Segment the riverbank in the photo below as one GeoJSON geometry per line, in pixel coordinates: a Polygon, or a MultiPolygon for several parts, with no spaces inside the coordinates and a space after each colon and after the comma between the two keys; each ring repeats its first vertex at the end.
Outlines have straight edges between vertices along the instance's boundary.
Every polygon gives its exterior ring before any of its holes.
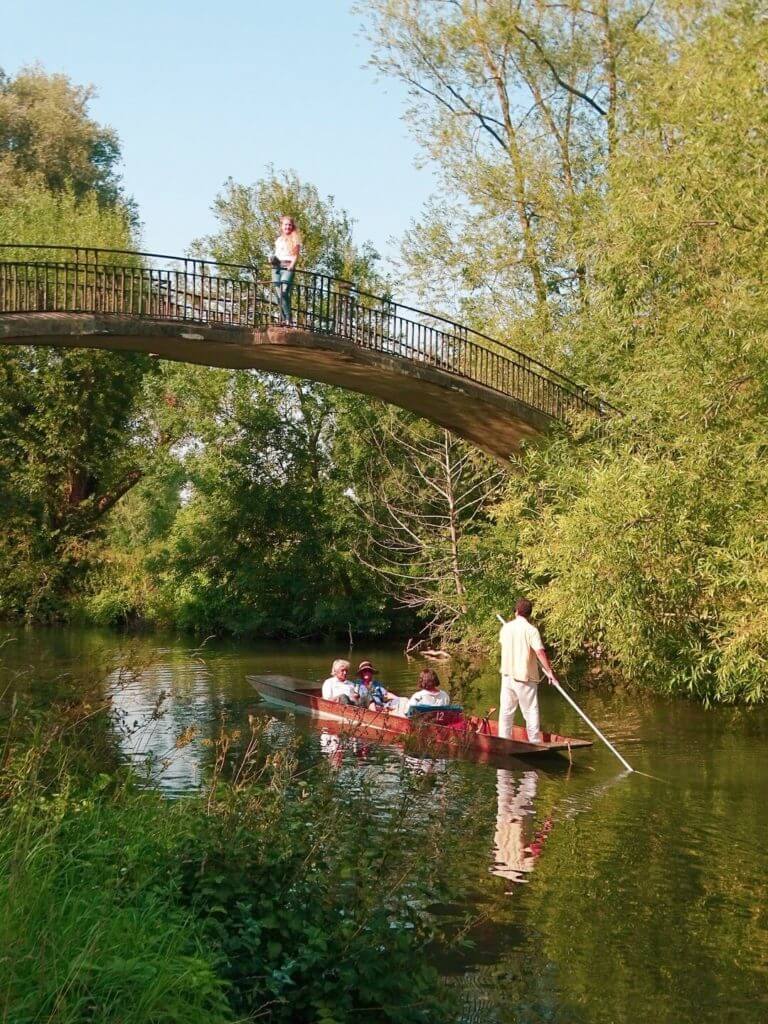
{"type": "MultiPolygon", "coordinates": [[[[448,918],[434,916],[428,909],[459,890],[446,882],[462,846],[453,818],[466,812],[466,802],[447,786],[442,814],[427,812],[420,798],[433,787],[430,779],[406,770],[390,781],[388,796],[344,777],[300,736],[266,717],[251,717],[246,727],[221,728],[210,742],[211,767],[197,793],[169,803],[120,760],[113,741],[114,703],[93,691],[40,713],[18,704],[2,724],[3,761],[0,809],[0,944],[4,950],[0,1002],[3,1018],[20,1024],[47,1019],[145,1024],[149,1021],[224,1023],[244,1019],[331,1024],[363,1019],[418,1024],[452,1019],[443,984],[426,951],[447,935],[448,918]],[[440,872],[423,871],[424,863],[438,857],[440,872]]],[[[169,765],[195,738],[195,729],[186,729],[169,748],[163,761],[169,765]]],[[[124,722],[128,732],[151,723],[124,722]]]]}
{"type": "MultiPolygon", "coordinates": [[[[429,946],[427,961],[439,971],[452,1013],[463,1024],[507,1024],[513,1012],[525,1024],[549,1019],[577,1024],[720,1023],[761,1024],[768,1010],[764,982],[768,862],[760,828],[768,787],[764,754],[768,737],[768,714],[764,708],[707,710],[690,701],[667,699],[617,687],[575,691],[579,702],[635,767],[664,781],[626,775],[602,744],[545,766],[516,761],[502,769],[456,761],[429,761],[370,746],[340,749],[300,717],[259,706],[247,676],[274,672],[314,681],[323,678],[339,649],[309,645],[252,645],[212,639],[201,648],[182,636],[120,637],[108,631],[65,629],[16,630],[0,654],[0,720],[8,721],[15,695],[42,717],[54,702],[74,704],[89,691],[111,700],[111,720],[89,762],[86,776],[96,787],[128,765],[144,791],[135,805],[126,799],[109,813],[88,811],[93,829],[79,831],[81,791],[73,790],[63,851],[76,845],[89,857],[87,835],[103,835],[121,819],[120,842],[129,835],[135,817],[134,866],[156,880],[161,897],[172,897],[178,866],[175,857],[167,877],[154,872],[173,845],[165,830],[169,819],[176,843],[195,829],[179,808],[200,808],[201,796],[215,768],[220,728],[242,733],[231,749],[236,757],[250,732],[249,715],[269,720],[291,744],[298,741],[301,766],[319,764],[319,771],[296,779],[297,809],[321,824],[329,804],[314,796],[315,784],[335,763],[330,779],[340,800],[355,809],[370,798],[379,815],[394,808],[391,791],[402,783],[417,793],[416,818],[404,818],[397,841],[413,864],[412,879],[420,886],[446,885],[451,907],[458,902],[474,921],[471,949],[429,946]],[[439,846],[424,841],[426,818],[448,814],[450,832],[439,846]],[[147,667],[129,678],[118,668],[141,664],[147,667]],[[310,796],[302,797],[300,783],[313,779],[310,796]],[[461,861],[451,855],[452,842],[460,842],[461,861]]],[[[406,659],[398,648],[359,647],[351,659],[371,658],[383,679],[399,694],[414,689],[420,661],[406,659]]],[[[543,724],[568,735],[583,735],[583,723],[549,687],[541,695],[543,724]]],[[[303,850],[308,822],[289,810],[262,839],[281,858],[295,840],[303,850]]],[[[471,708],[486,711],[497,703],[498,676],[492,663],[465,683],[471,708]]],[[[374,835],[365,849],[362,834],[351,848],[378,875],[380,844],[374,835]]],[[[102,866],[76,868],[74,878],[89,892],[88,877],[104,878],[102,866]]],[[[439,669],[441,680],[452,693],[458,686],[451,663],[439,669]]],[[[337,862],[328,869],[335,886],[350,885],[337,862]]],[[[387,890],[373,883],[362,898],[384,899],[387,890]]],[[[374,962],[387,973],[387,953],[378,951],[374,962]]],[[[58,933],[47,930],[46,959],[58,933]]],[[[111,800],[112,787],[87,799],[111,800]]],[[[400,972],[424,961],[419,953],[400,972]]],[[[346,839],[324,849],[343,851],[346,839]]],[[[106,846],[121,853],[116,836],[106,846]]]]}

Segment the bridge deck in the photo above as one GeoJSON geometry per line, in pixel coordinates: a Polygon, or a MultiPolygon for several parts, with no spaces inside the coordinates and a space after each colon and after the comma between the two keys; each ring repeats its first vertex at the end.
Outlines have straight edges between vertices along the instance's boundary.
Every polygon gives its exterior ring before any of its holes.
{"type": "Polygon", "coordinates": [[[0,245],[0,343],[152,352],[166,358],[215,366],[276,371],[334,384],[386,400],[443,425],[497,457],[506,459],[522,439],[538,435],[576,413],[604,413],[609,407],[566,378],[512,348],[458,324],[357,290],[352,284],[319,274],[296,272],[291,325],[280,325],[277,298],[272,284],[255,269],[195,260],[121,251],[0,245]]]}

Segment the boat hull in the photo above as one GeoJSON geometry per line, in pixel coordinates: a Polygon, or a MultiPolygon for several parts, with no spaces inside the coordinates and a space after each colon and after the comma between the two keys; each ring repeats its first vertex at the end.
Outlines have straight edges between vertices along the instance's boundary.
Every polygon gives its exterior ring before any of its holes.
{"type": "Polygon", "coordinates": [[[273,705],[308,714],[314,718],[343,725],[350,735],[387,742],[413,743],[421,749],[440,754],[457,753],[484,760],[541,756],[563,752],[592,745],[592,741],[542,732],[542,744],[529,743],[524,726],[515,726],[511,738],[498,737],[496,722],[482,722],[477,732],[468,719],[460,725],[440,723],[441,710],[413,719],[378,710],[374,711],[323,700],[320,690],[291,677],[273,675],[247,676],[249,682],[266,701],[273,705]]]}

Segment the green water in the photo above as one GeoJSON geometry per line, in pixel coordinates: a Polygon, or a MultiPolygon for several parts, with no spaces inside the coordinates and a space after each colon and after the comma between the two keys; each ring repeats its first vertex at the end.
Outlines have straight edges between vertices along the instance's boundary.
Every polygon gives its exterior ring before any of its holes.
{"type": "MultiPolygon", "coordinates": [[[[475,891],[474,948],[467,954],[442,956],[443,967],[467,1022],[614,1024],[733,1021],[754,1024],[768,1020],[768,860],[765,810],[768,793],[768,711],[712,711],[627,691],[599,692],[575,689],[576,698],[636,768],[662,781],[626,774],[602,745],[575,753],[573,762],[511,762],[507,770],[453,761],[410,761],[415,771],[464,772],[477,788],[478,805],[465,825],[481,838],[483,855],[465,866],[475,891]]],[[[326,677],[333,657],[370,658],[389,687],[405,696],[414,690],[422,660],[407,660],[399,650],[358,647],[353,653],[317,646],[261,646],[210,641],[196,652],[192,641],[155,637],[132,640],[85,630],[0,630],[2,669],[0,713],[9,706],[14,689],[44,703],[72,686],[97,681],[116,706],[115,727],[125,757],[142,766],[152,754],[152,781],[173,796],[198,784],[211,750],[198,740],[176,751],[175,737],[192,725],[205,737],[224,716],[232,726],[245,722],[248,712],[271,713],[258,705],[246,675],[273,672],[315,681],[326,677]],[[138,677],[127,679],[104,667],[127,662],[149,664],[138,677]]],[[[451,664],[437,667],[445,686],[474,709],[484,711],[497,703],[498,678],[492,665],[478,670],[451,664]]],[[[555,692],[542,687],[542,720],[547,729],[584,736],[585,726],[555,692]]],[[[358,753],[345,755],[357,771],[383,771],[358,753]]],[[[334,743],[315,731],[318,744],[334,743]]],[[[297,728],[311,728],[297,717],[297,728]]]]}

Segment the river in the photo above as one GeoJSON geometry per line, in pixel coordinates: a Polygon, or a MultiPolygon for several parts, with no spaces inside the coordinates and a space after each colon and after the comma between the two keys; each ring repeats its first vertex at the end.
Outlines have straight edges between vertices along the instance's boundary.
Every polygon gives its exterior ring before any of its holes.
{"type": "MultiPolygon", "coordinates": [[[[478,918],[471,953],[445,957],[442,966],[468,1024],[677,1024],[731,1021],[758,1024],[768,1019],[768,861],[765,811],[768,794],[768,709],[710,711],[682,701],[655,698],[636,690],[575,688],[572,693],[636,769],[654,776],[628,775],[602,744],[574,753],[574,762],[511,762],[505,770],[458,761],[413,763],[417,770],[465,773],[476,789],[480,810],[466,826],[478,830],[485,851],[481,863],[468,864],[476,891],[478,918]]],[[[414,690],[421,659],[406,659],[399,649],[360,645],[352,653],[317,645],[260,645],[210,639],[201,646],[188,639],[153,636],[128,639],[112,633],[78,629],[0,629],[3,686],[0,713],[7,712],[13,689],[44,703],[69,687],[100,682],[111,694],[116,711],[115,726],[125,757],[143,766],[151,754],[153,782],[173,797],[198,785],[211,749],[197,740],[177,750],[175,738],[192,725],[205,738],[224,716],[233,727],[245,722],[249,713],[274,713],[258,703],[246,676],[270,671],[315,681],[326,677],[333,657],[370,658],[389,687],[405,696],[414,690]],[[129,677],[114,670],[120,664],[146,667],[129,677]]],[[[498,702],[498,678],[492,665],[474,669],[451,663],[436,666],[444,685],[473,709],[485,712],[498,702]]],[[[555,691],[542,686],[542,721],[547,730],[586,736],[586,727],[555,691]]],[[[310,729],[299,717],[295,727],[310,729]]]]}

